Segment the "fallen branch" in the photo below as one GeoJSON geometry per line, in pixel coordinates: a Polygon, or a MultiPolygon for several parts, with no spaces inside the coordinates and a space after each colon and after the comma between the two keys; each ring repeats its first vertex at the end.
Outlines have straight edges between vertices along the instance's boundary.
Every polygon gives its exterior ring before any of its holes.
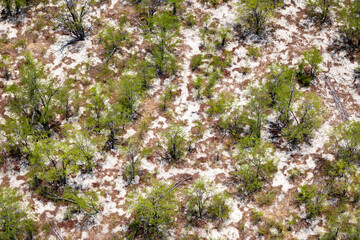
{"type": "Polygon", "coordinates": [[[341,117],[342,117],[343,121],[347,121],[349,116],[348,114],[343,107],[342,103],[341,102],[337,96],[336,92],[335,91],[332,87],[328,79],[328,77],[329,76],[325,75],[325,81],[329,88],[331,92],[337,108],[340,113],[341,117]]]}
{"type": "Polygon", "coordinates": [[[63,240],[63,239],[60,234],[57,230],[55,226],[53,226],[53,225],[46,217],[46,219],[48,222],[51,228],[51,229],[57,238],[57,239],[62,240],[63,240]]]}

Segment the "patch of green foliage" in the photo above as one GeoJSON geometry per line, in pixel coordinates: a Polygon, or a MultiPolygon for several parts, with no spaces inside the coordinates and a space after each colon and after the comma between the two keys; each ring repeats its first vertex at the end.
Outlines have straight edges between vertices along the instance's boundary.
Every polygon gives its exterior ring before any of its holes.
{"type": "Polygon", "coordinates": [[[21,239],[32,239],[37,231],[37,227],[36,223],[31,216],[29,212],[23,205],[22,196],[13,189],[5,187],[0,187],[0,239],[6,240],[21,239]]]}

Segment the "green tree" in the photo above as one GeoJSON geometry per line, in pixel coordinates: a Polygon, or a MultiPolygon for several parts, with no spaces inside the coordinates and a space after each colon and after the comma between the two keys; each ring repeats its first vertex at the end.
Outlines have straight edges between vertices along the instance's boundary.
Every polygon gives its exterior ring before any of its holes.
{"type": "Polygon", "coordinates": [[[223,219],[221,220],[228,218],[230,213],[230,208],[225,202],[228,197],[227,193],[218,193],[216,194],[214,190],[209,183],[201,179],[199,179],[191,185],[185,190],[185,194],[188,200],[186,205],[189,217],[194,217],[199,219],[204,218],[223,219]]]}
{"type": "Polygon", "coordinates": [[[79,92],[74,90],[73,87],[72,81],[69,79],[66,79],[56,95],[56,99],[58,102],[58,112],[64,116],[66,121],[72,116],[76,114],[77,114],[79,107],[79,102],[80,96],[79,92]]]}
{"type": "Polygon", "coordinates": [[[304,52],[303,53],[304,58],[305,62],[301,62],[299,65],[299,69],[298,76],[299,81],[305,85],[308,85],[312,79],[314,79],[319,69],[319,64],[322,62],[323,58],[319,49],[315,46],[312,49],[304,52]],[[311,69],[308,77],[308,73],[306,73],[304,68],[306,63],[307,64],[309,65],[311,69]]]}
{"type": "Polygon", "coordinates": [[[104,112],[107,108],[105,103],[106,99],[103,88],[99,85],[96,85],[96,86],[90,89],[87,99],[89,99],[89,103],[86,106],[87,110],[91,113],[87,120],[90,127],[94,127],[95,131],[100,131],[103,127],[103,122],[104,112]]]}
{"type": "Polygon", "coordinates": [[[210,197],[211,193],[208,186],[207,185],[209,184],[202,180],[197,180],[197,181],[186,189],[186,194],[188,198],[187,204],[188,214],[191,216],[198,218],[202,218],[206,210],[211,199],[210,197]]]}
{"type": "Polygon", "coordinates": [[[9,156],[19,160],[20,160],[23,156],[26,160],[31,152],[31,148],[33,141],[36,141],[37,137],[41,137],[41,134],[37,134],[33,127],[29,123],[28,121],[24,121],[20,119],[15,120],[13,119],[7,119],[4,125],[0,125],[0,130],[2,130],[6,139],[4,146],[3,144],[3,149],[9,156]]]}
{"type": "Polygon", "coordinates": [[[360,2],[358,1],[349,1],[349,3],[339,11],[339,22],[343,24],[340,27],[341,30],[346,36],[349,44],[356,48],[360,48],[360,19],[358,16],[360,9],[360,2]]]}
{"type": "Polygon", "coordinates": [[[78,159],[76,155],[77,153],[72,151],[69,143],[60,143],[50,139],[44,139],[44,140],[36,142],[33,147],[32,153],[30,157],[31,170],[32,182],[32,188],[37,189],[46,196],[51,192],[55,190],[54,187],[65,186],[67,185],[70,174],[74,173],[79,169],[77,164],[78,159]]]}
{"type": "Polygon", "coordinates": [[[250,125],[250,133],[248,134],[255,136],[256,138],[260,138],[261,136],[261,131],[264,124],[266,120],[268,115],[267,113],[269,102],[269,97],[265,87],[261,87],[259,88],[254,88],[250,89],[250,93],[251,99],[249,103],[244,107],[243,114],[245,122],[249,127],[250,125]]]}
{"type": "Polygon", "coordinates": [[[136,157],[136,152],[135,150],[130,148],[131,149],[127,149],[127,155],[129,160],[127,164],[124,166],[123,175],[124,180],[126,181],[128,185],[131,185],[135,179],[136,176],[139,175],[140,171],[140,167],[141,161],[140,162],[139,157],[140,156],[136,157]]]}
{"type": "Polygon", "coordinates": [[[132,211],[134,218],[130,226],[130,239],[140,235],[147,239],[155,239],[162,238],[166,235],[168,228],[170,228],[177,214],[177,209],[178,203],[175,197],[176,190],[176,186],[168,183],[155,182],[150,189],[145,189],[144,194],[133,196],[132,211]]]}
{"type": "Polygon", "coordinates": [[[121,49],[129,39],[129,33],[125,30],[126,18],[122,17],[120,22],[120,26],[117,28],[113,26],[109,26],[105,28],[101,33],[100,31],[99,38],[100,42],[104,45],[105,49],[105,55],[106,59],[105,64],[117,51],[118,53],[121,49]]]}
{"type": "Polygon", "coordinates": [[[336,6],[337,4],[337,0],[307,0],[306,2],[306,6],[307,14],[312,18],[319,22],[320,25],[324,24],[326,21],[330,21],[331,13],[332,8],[336,6]]]}
{"type": "Polygon", "coordinates": [[[208,110],[208,114],[211,116],[221,114],[228,111],[233,101],[233,97],[232,95],[228,93],[222,92],[216,100],[210,99],[208,103],[209,103],[210,106],[208,110]]]}
{"type": "Polygon", "coordinates": [[[245,137],[238,145],[239,154],[238,157],[238,170],[234,174],[236,181],[239,182],[239,190],[242,194],[246,195],[250,195],[254,192],[260,190],[265,182],[269,180],[274,174],[277,170],[276,163],[274,159],[271,156],[272,147],[267,143],[262,141],[255,137],[251,136],[249,137],[245,137]]]}
{"type": "Polygon", "coordinates": [[[315,217],[319,215],[323,209],[323,204],[326,196],[327,195],[315,186],[313,186],[305,185],[300,187],[300,192],[298,193],[297,200],[300,203],[304,203],[305,205],[307,216],[310,219],[315,217]]]}
{"type": "Polygon", "coordinates": [[[22,206],[25,204],[21,201],[22,197],[13,189],[5,187],[0,187],[0,239],[6,240],[23,239],[32,239],[37,230],[36,222],[32,218],[28,210],[22,206]]]}
{"type": "Polygon", "coordinates": [[[38,63],[32,58],[30,54],[25,55],[25,61],[20,70],[21,78],[21,87],[17,84],[12,85],[5,90],[12,95],[9,105],[10,111],[16,114],[24,121],[28,121],[29,124],[35,126],[40,124],[43,131],[49,133],[50,135],[51,123],[55,116],[55,110],[57,105],[56,96],[59,92],[60,87],[55,84],[53,79],[47,80],[43,66],[38,63]]]}
{"type": "Polygon", "coordinates": [[[132,118],[132,114],[129,109],[125,107],[125,106],[118,102],[112,104],[110,108],[106,113],[103,120],[104,126],[105,129],[109,130],[108,141],[110,149],[115,149],[116,137],[121,128],[124,130],[126,124],[130,122],[132,118]]]}
{"type": "Polygon", "coordinates": [[[3,54],[5,55],[0,55],[0,72],[4,73],[2,74],[5,79],[8,80],[10,79],[11,75],[10,68],[11,70],[11,57],[8,55],[7,55],[3,54]]]}
{"type": "Polygon", "coordinates": [[[347,163],[352,164],[359,162],[360,156],[360,123],[353,121],[348,121],[338,125],[338,126],[334,127],[333,131],[331,135],[329,143],[327,145],[329,150],[333,152],[337,160],[338,161],[343,160],[347,163]]]}
{"type": "Polygon", "coordinates": [[[289,67],[285,65],[280,65],[279,63],[275,63],[269,66],[270,73],[268,74],[267,75],[268,81],[266,82],[266,86],[268,90],[271,100],[270,106],[274,106],[276,102],[276,98],[278,93],[283,87],[288,88],[288,86],[292,84],[291,83],[293,80],[294,74],[294,70],[290,69],[289,67]]]}
{"type": "Polygon", "coordinates": [[[320,127],[324,116],[326,112],[325,112],[323,104],[320,98],[313,93],[303,95],[303,99],[298,102],[298,106],[294,112],[293,109],[289,109],[292,116],[290,122],[286,127],[281,130],[283,136],[284,136],[288,139],[290,143],[295,144],[309,141],[314,131],[320,127]]]}
{"type": "Polygon", "coordinates": [[[178,161],[178,162],[182,160],[185,154],[186,142],[187,142],[183,131],[179,126],[175,125],[174,125],[170,127],[170,129],[165,132],[164,135],[166,141],[165,145],[166,149],[166,158],[171,160],[174,161],[178,161]]]}
{"type": "Polygon", "coordinates": [[[94,161],[96,150],[98,150],[97,147],[99,141],[100,140],[95,138],[91,138],[88,131],[82,130],[72,130],[70,136],[70,138],[72,141],[69,152],[71,152],[71,156],[75,159],[74,162],[80,165],[84,166],[82,170],[88,171],[92,171],[95,165],[95,161],[94,161]]]}
{"type": "Polygon", "coordinates": [[[271,1],[267,0],[243,0],[241,6],[238,11],[239,13],[239,18],[242,29],[245,33],[253,33],[257,35],[263,34],[267,27],[268,22],[274,11],[273,5],[271,1]]]}
{"type": "Polygon", "coordinates": [[[141,87],[144,91],[150,88],[154,78],[156,77],[156,69],[154,65],[150,61],[146,60],[143,60],[138,63],[136,71],[137,71],[136,79],[137,78],[138,78],[140,82],[142,87],[141,87]]]}
{"type": "Polygon", "coordinates": [[[163,12],[153,17],[153,23],[150,27],[150,31],[147,35],[148,40],[153,44],[152,53],[153,59],[156,69],[158,75],[162,75],[167,74],[173,75],[177,69],[177,63],[174,51],[178,43],[178,39],[177,38],[179,26],[179,21],[177,17],[166,12],[163,12]]]}

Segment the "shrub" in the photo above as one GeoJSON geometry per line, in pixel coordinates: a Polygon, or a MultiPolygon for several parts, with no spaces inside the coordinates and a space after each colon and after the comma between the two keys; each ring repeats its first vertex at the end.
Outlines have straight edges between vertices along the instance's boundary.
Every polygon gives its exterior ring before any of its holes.
{"type": "Polygon", "coordinates": [[[251,46],[251,45],[246,48],[248,52],[247,51],[247,55],[251,58],[253,59],[251,60],[256,60],[257,58],[261,56],[260,51],[261,50],[257,47],[255,46],[251,46]]]}
{"type": "Polygon", "coordinates": [[[3,77],[7,80],[9,80],[11,76],[10,68],[11,64],[11,57],[7,55],[0,55],[0,72],[2,72],[3,77]]]}
{"type": "Polygon", "coordinates": [[[259,211],[261,212],[259,212],[255,210],[253,208],[250,216],[250,220],[255,224],[259,223],[262,220],[263,214],[264,216],[263,212],[259,211]]]}
{"type": "Polygon", "coordinates": [[[239,182],[239,191],[244,195],[250,195],[255,192],[261,189],[264,183],[270,179],[274,174],[277,170],[276,164],[274,160],[270,157],[272,149],[270,145],[253,136],[249,136],[240,141],[237,147],[239,151],[238,159],[238,170],[233,174],[237,182],[239,182]]]}
{"type": "Polygon", "coordinates": [[[144,194],[132,196],[132,211],[134,218],[130,226],[130,233],[128,237],[134,239],[139,235],[143,235],[145,238],[152,239],[162,238],[166,233],[168,228],[171,227],[176,215],[176,211],[178,203],[175,198],[175,187],[168,183],[162,183],[158,182],[153,184],[150,189],[145,189],[144,194]]]}
{"type": "Polygon", "coordinates": [[[135,151],[130,150],[129,152],[128,150],[128,155],[129,159],[128,163],[124,166],[123,175],[124,180],[130,185],[132,184],[135,179],[136,176],[139,175],[140,171],[140,166],[141,162],[138,157],[137,159],[135,156],[135,151]]]}
{"type": "Polygon", "coordinates": [[[312,49],[307,51],[303,52],[304,60],[309,64],[311,68],[310,75],[312,79],[315,77],[319,69],[319,64],[322,62],[323,58],[319,49],[315,46],[312,49]]]}
{"type": "Polygon", "coordinates": [[[219,96],[217,100],[210,99],[209,102],[210,108],[209,106],[208,113],[211,116],[221,114],[229,110],[229,108],[231,105],[233,101],[233,96],[228,93],[222,92],[219,96]]]}
{"type": "Polygon", "coordinates": [[[124,29],[124,22],[123,21],[119,29],[112,26],[109,26],[104,29],[99,35],[99,39],[101,43],[105,46],[105,52],[106,62],[117,52],[120,50],[120,49],[125,43],[128,37],[128,33],[124,29]]]}
{"type": "Polygon", "coordinates": [[[89,103],[86,106],[87,110],[90,112],[90,116],[88,117],[87,121],[90,127],[93,127],[95,131],[100,131],[104,126],[104,111],[106,110],[105,99],[106,101],[105,95],[103,91],[104,91],[100,85],[94,86],[96,87],[91,88],[88,94],[89,103]]]}
{"type": "Polygon", "coordinates": [[[27,209],[26,210],[23,206],[24,203],[21,200],[22,196],[17,193],[14,189],[4,187],[0,187],[0,239],[6,240],[19,239],[32,239],[34,234],[37,230],[36,222],[32,219],[27,209]]]}
{"type": "Polygon", "coordinates": [[[167,108],[168,103],[172,101],[174,98],[177,92],[174,86],[172,85],[169,86],[165,88],[164,94],[161,98],[162,103],[160,104],[160,108],[165,111],[167,108]]]}
{"type": "Polygon", "coordinates": [[[166,147],[166,159],[169,159],[173,161],[177,161],[178,162],[182,160],[185,154],[186,146],[186,140],[185,135],[183,131],[179,126],[175,125],[173,125],[169,130],[164,133],[164,134],[166,141],[165,145],[166,147]]]}
{"type": "Polygon", "coordinates": [[[280,65],[279,63],[275,63],[269,66],[270,73],[267,76],[268,80],[266,83],[266,87],[268,90],[271,100],[271,106],[274,106],[276,102],[277,96],[280,93],[282,93],[281,89],[285,88],[285,89],[292,85],[294,73],[294,71],[287,66],[285,65],[280,65]]]}
{"type": "Polygon", "coordinates": [[[35,61],[29,53],[25,57],[25,61],[20,70],[21,80],[21,87],[17,84],[13,84],[4,90],[10,93],[12,97],[9,104],[10,111],[18,115],[22,121],[18,122],[26,121],[31,126],[41,125],[36,129],[41,129],[45,134],[49,134],[52,126],[51,123],[55,116],[55,111],[57,104],[57,102],[55,98],[59,91],[60,87],[56,86],[53,80],[47,80],[44,68],[41,64],[35,61]]]}
{"type": "Polygon", "coordinates": [[[262,35],[266,29],[270,18],[274,11],[273,4],[268,0],[242,0],[243,5],[239,9],[239,15],[240,25],[242,26],[242,30],[246,33],[253,33],[257,35],[262,35]]]}
{"type": "Polygon", "coordinates": [[[192,56],[190,64],[191,66],[191,70],[194,71],[200,67],[202,63],[203,57],[203,55],[201,54],[197,55],[192,56]]]}
{"type": "Polygon", "coordinates": [[[221,193],[215,194],[209,183],[204,181],[203,179],[198,180],[186,189],[185,193],[188,198],[186,208],[187,206],[188,215],[192,218],[199,218],[197,219],[206,218],[210,218],[218,220],[222,220],[228,218],[230,212],[230,208],[225,202],[229,197],[227,193],[221,193]]]}
{"type": "Polygon", "coordinates": [[[360,7],[360,2],[358,1],[349,1],[349,4],[340,11],[339,12],[339,20],[342,24],[340,27],[341,30],[346,36],[349,44],[356,48],[360,48],[360,18],[358,18],[358,15],[360,7]]]}
{"type": "Polygon", "coordinates": [[[224,2],[228,2],[228,0],[201,0],[200,2],[204,4],[207,4],[214,7],[215,6],[220,4],[224,2]]]}
{"type": "Polygon", "coordinates": [[[306,3],[306,7],[307,13],[309,17],[313,18],[321,25],[327,21],[330,21],[331,13],[331,9],[337,4],[337,0],[307,0],[306,3]]]}
{"type": "Polygon", "coordinates": [[[31,0],[33,1],[25,0],[2,0],[0,3],[1,6],[4,7],[5,17],[6,18],[10,16],[14,16],[19,14],[23,11],[22,10],[30,6],[31,5],[35,5],[41,3],[41,2],[45,4],[48,3],[48,0],[31,0]]]}
{"type": "Polygon", "coordinates": [[[264,205],[268,206],[272,205],[273,202],[279,193],[280,192],[276,189],[269,189],[271,190],[262,191],[258,193],[255,197],[255,198],[257,202],[260,206],[264,205]]]}
{"type": "Polygon", "coordinates": [[[320,98],[314,94],[309,94],[304,96],[304,99],[300,102],[298,107],[295,112],[290,109],[292,116],[291,120],[292,124],[287,126],[281,130],[283,136],[287,138],[289,142],[293,144],[297,144],[303,142],[308,142],[311,138],[314,131],[318,129],[321,125],[325,112],[323,104],[320,98]]]}
{"type": "Polygon", "coordinates": [[[300,203],[304,203],[305,205],[307,216],[310,219],[315,217],[319,215],[323,209],[323,202],[325,198],[326,195],[324,194],[314,186],[312,186],[304,185],[300,187],[300,191],[297,196],[297,201],[300,203]]]}
{"type": "Polygon", "coordinates": [[[212,198],[212,202],[209,207],[208,210],[209,215],[212,219],[219,220],[224,220],[230,217],[231,210],[230,206],[226,204],[226,200],[231,197],[226,192],[222,192],[222,193],[215,194],[212,198]]]}
{"type": "Polygon", "coordinates": [[[337,161],[343,160],[347,163],[354,164],[358,162],[360,158],[360,123],[353,121],[347,121],[349,122],[342,123],[333,129],[332,135],[328,144],[328,148],[335,154],[337,161]]]}
{"type": "Polygon", "coordinates": [[[186,26],[191,28],[192,27],[195,25],[196,25],[196,20],[195,15],[188,13],[186,13],[185,16],[185,22],[186,26]]]}
{"type": "Polygon", "coordinates": [[[156,70],[158,75],[162,76],[166,74],[173,75],[177,71],[178,66],[174,52],[178,42],[177,38],[179,26],[179,21],[177,17],[169,14],[167,12],[163,12],[156,15],[152,18],[152,24],[149,26],[150,30],[147,37],[153,45],[152,52],[153,59],[156,70]]]}

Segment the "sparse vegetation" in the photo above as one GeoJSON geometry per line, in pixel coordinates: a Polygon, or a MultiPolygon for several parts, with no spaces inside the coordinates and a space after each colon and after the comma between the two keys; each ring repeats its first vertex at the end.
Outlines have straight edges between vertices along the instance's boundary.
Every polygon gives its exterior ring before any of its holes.
{"type": "Polygon", "coordinates": [[[360,171],[360,140],[358,88],[359,82],[359,1],[316,0],[296,1],[270,0],[243,0],[236,2],[217,0],[131,0],[127,1],[93,0],[0,0],[0,183],[0,239],[256,239],[359,239],[360,171]]]}

